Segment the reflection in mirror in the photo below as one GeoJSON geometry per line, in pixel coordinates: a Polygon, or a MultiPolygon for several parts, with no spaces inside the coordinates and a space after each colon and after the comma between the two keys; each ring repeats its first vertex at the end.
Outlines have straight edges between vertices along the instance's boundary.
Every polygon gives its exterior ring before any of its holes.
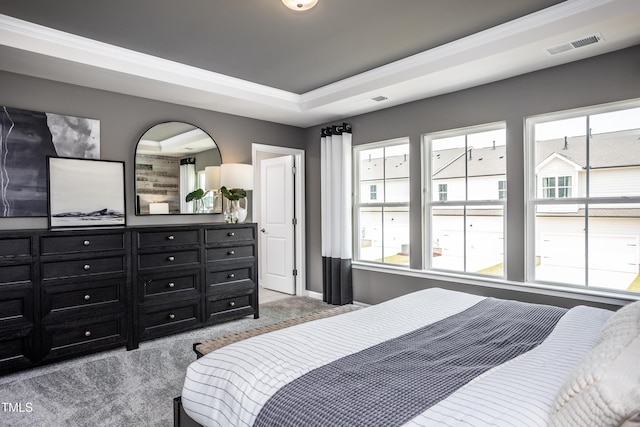
{"type": "Polygon", "coordinates": [[[200,128],[181,122],[167,122],[153,126],[141,136],[136,148],[135,163],[136,215],[164,214],[222,213],[222,199],[219,192],[219,176],[221,157],[219,150],[213,139],[200,128]]]}

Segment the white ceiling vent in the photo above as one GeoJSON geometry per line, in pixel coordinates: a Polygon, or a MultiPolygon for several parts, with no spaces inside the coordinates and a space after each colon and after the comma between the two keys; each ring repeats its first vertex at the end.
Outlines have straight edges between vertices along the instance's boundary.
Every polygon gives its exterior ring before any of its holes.
{"type": "Polygon", "coordinates": [[[550,55],[554,55],[569,51],[591,45],[604,42],[604,39],[600,33],[597,33],[592,35],[576,40],[566,43],[549,48],[546,48],[545,51],[550,55]]]}

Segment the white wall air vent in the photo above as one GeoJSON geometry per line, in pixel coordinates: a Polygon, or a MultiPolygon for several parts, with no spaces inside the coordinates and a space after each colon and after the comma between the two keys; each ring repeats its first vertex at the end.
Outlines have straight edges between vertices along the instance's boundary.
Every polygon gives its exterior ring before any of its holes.
{"type": "Polygon", "coordinates": [[[576,40],[566,43],[549,48],[546,48],[545,51],[550,55],[554,55],[569,51],[591,45],[604,42],[604,39],[600,33],[597,33],[592,35],[576,40]]]}

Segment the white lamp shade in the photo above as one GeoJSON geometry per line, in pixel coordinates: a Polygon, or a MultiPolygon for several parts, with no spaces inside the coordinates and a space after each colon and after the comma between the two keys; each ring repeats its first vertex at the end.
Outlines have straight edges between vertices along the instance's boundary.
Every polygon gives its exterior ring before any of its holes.
{"type": "Polygon", "coordinates": [[[206,190],[217,190],[221,187],[220,182],[221,166],[209,166],[205,168],[205,182],[206,190]]]}
{"type": "Polygon", "coordinates": [[[253,190],[253,166],[248,164],[237,164],[231,163],[229,164],[222,164],[220,172],[220,185],[229,189],[236,188],[247,190],[253,190]]]}
{"type": "Polygon", "coordinates": [[[150,203],[149,206],[149,213],[152,214],[168,214],[169,212],[169,204],[164,202],[160,202],[158,203],[150,203]]]}

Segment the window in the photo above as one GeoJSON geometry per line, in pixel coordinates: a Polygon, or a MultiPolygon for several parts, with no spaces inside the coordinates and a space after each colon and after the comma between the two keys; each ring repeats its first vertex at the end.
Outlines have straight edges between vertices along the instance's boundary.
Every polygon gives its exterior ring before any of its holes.
{"type": "Polygon", "coordinates": [[[622,103],[532,117],[526,120],[527,192],[527,281],[548,283],[622,291],[640,292],[640,102],[622,103]]]}
{"type": "Polygon", "coordinates": [[[370,200],[377,200],[377,185],[371,185],[370,188],[369,192],[370,194],[370,200]]]}
{"type": "Polygon", "coordinates": [[[357,232],[354,251],[354,259],[364,261],[402,265],[409,266],[409,245],[410,241],[409,224],[409,177],[409,146],[407,138],[385,142],[363,145],[354,147],[354,191],[355,197],[354,228],[357,232]]]}
{"type": "Polygon", "coordinates": [[[547,199],[552,198],[567,198],[571,197],[571,186],[572,176],[562,176],[560,177],[542,177],[542,197],[547,199]]]}
{"type": "Polygon", "coordinates": [[[438,191],[439,195],[438,200],[442,202],[447,201],[447,184],[438,184],[438,191]]]}
{"type": "Polygon", "coordinates": [[[558,198],[567,198],[571,197],[571,176],[561,176],[563,177],[558,177],[558,198]]]}
{"type": "Polygon", "coordinates": [[[546,177],[542,179],[542,187],[543,197],[546,198],[555,198],[556,196],[556,188],[555,177],[546,177]]]}
{"type": "Polygon", "coordinates": [[[507,184],[506,180],[502,180],[498,181],[498,198],[501,200],[506,199],[507,195],[507,184]]]}
{"type": "Polygon", "coordinates": [[[505,252],[504,248],[505,236],[504,214],[506,203],[506,132],[504,123],[493,124],[427,135],[423,137],[424,168],[426,201],[425,218],[425,268],[504,277],[505,252]]]}

